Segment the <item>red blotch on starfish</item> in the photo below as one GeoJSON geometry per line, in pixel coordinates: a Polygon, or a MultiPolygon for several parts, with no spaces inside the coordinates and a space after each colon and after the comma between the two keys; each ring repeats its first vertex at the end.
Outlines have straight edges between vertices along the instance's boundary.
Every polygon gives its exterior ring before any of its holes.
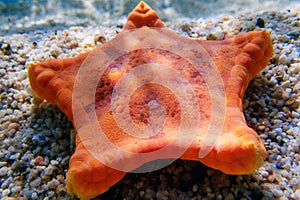
{"type": "MultiPolygon", "coordinates": [[[[137,125],[142,127],[151,124],[150,104],[157,104],[163,107],[166,118],[164,126],[159,133],[147,138],[138,138],[128,134],[120,127],[113,114],[110,104],[112,100],[112,92],[118,81],[129,71],[152,63],[179,71],[180,75],[186,79],[194,91],[196,102],[200,105],[197,110],[200,114],[195,136],[190,144],[179,157],[188,160],[198,160],[208,166],[229,174],[249,174],[262,165],[267,154],[262,142],[255,131],[247,126],[242,111],[242,98],[250,80],[258,74],[268,63],[273,51],[271,39],[267,31],[259,31],[242,33],[230,39],[222,41],[204,41],[188,39],[178,35],[164,26],[156,12],[142,1],[130,14],[122,32],[113,40],[91,51],[70,59],[54,59],[29,65],[28,74],[31,86],[39,96],[56,105],[63,111],[74,124],[77,132],[76,139],[76,150],[70,160],[70,165],[67,176],[67,186],[69,194],[74,194],[83,199],[92,198],[106,191],[127,173],[114,168],[102,162],[91,154],[91,150],[101,148],[104,142],[95,138],[94,128],[89,121],[87,108],[74,111],[73,97],[76,78],[80,77],[80,67],[84,66],[90,68],[91,74],[101,66],[91,61],[98,59],[103,59],[100,54],[114,48],[120,49],[126,46],[136,45],[136,50],[124,53],[107,66],[97,85],[95,93],[95,108],[98,122],[107,138],[115,145],[127,151],[142,154],[159,150],[164,148],[169,144],[170,151],[149,158],[137,157],[143,164],[154,159],[175,158],[171,150],[175,151],[182,148],[183,144],[172,142],[176,136],[176,131],[180,126],[181,115],[185,111],[180,109],[182,101],[168,88],[155,83],[148,83],[138,88],[133,92],[129,102],[129,109],[130,119],[137,125]],[[215,95],[225,104],[224,124],[217,139],[209,151],[202,157],[198,155],[203,145],[203,141],[210,122],[218,110],[212,113],[212,104],[211,95],[215,95]],[[164,49],[172,46],[174,41],[186,44],[197,45],[194,59],[203,59],[204,63],[198,73],[193,64],[177,54],[164,49]],[[204,62],[211,63],[212,60],[215,65],[220,76],[219,82],[223,84],[225,89],[224,96],[218,96],[219,93],[211,93],[210,89],[201,73],[208,71],[208,66],[204,62]],[[151,48],[141,45],[145,43],[133,40],[149,40],[149,45],[161,46],[161,48],[151,48]],[[81,127],[76,127],[74,115],[81,116],[81,127]],[[137,37],[131,38],[134,33],[138,33],[137,37]]],[[[131,161],[129,162],[119,157],[118,152],[109,148],[102,150],[107,153],[110,164],[122,162],[133,170],[141,163],[130,162],[136,157],[127,158],[131,161]]],[[[152,73],[153,68],[146,73],[152,73]]],[[[211,77],[215,74],[207,74],[211,77]]],[[[87,83],[90,78],[86,77],[87,83]]],[[[173,77],[172,81],[177,82],[173,77]]],[[[166,71],[161,73],[170,73],[166,71]]]]}

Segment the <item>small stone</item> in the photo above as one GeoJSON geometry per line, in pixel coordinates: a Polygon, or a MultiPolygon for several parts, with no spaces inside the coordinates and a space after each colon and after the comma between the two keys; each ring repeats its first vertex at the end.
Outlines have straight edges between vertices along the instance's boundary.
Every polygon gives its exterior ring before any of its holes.
{"type": "Polygon", "coordinates": [[[159,180],[162,181],[167,181],[167,179],[165,175],[164,174],[160,174],[159,176],[159,180]]]}
{"type": "Polygon", "coordinates": [[[37,193],[35,192],[34,191],[31,195],[31,199],[35,200],[38,199],[39,199],[39,197],[37,193]]]}
{"type": "Polygon", "coordinates": [[[218,194],[216,198],[218,200],[222,200],[223,198],[224,197],[220,194],[218,194]]]}
{"type": "Polygon", "coordinates": [[[246,29],[249,31],[253,31],[255,28],[255,24],[251,22],[249,22],[248,24],[247,22],[246,29]]]}
{"type": "Polygon", "coordinates": [[[48,175],[43,175],[42,178],[42,182],[44,182],[48,183],[51,179],[52,178],[48,175]]]}
{"type": "Polygon", "coordinates": [[[284,122],[282,120],[278,119],[274,119],[273,122],[275,124],[282,124],[284,122]]]}
{"type": "Polygon", "coordinates": [[[183,168],[183,167],[179,167],[172,172],[176,175],[180,174],[184,169],[183,168]]]}
{"type": "Polygon", "coordinates": [[[34,165],[45,166],[44,159],[42,156],[37,156],[34,163],[36,164],[34,165]]]}
{"type": "Polygon", "coordinates": [[[298,112],[292,111],[291,117],[292,116],[294,118],[300,118],[300,114],[298,112]]]}
{"type": "Polygon", "coordinates": [[[64,177],[64,176],[60,174],[56,176],[56,178],[60,183],[64,183],[65,178],[64,177]]]}
{"type": "Polygon", "coordinates": [[[53,125],[53,122],[51,118],[46,118],[45,120],[45,124],[49,130],[50,129],[51,129],[53,125]]]}
{"type": "Polygon", "coordinates": [[[37,177],[35,180],[30,183],[30,186],[35,188],[41,185],[41,181],[42,182],[40,177],[37,177]]]}
{"type": "Polygon", "coordinates": [[[9,168],[8,170],[8,167],[5,166],[1,168],[0,171],[0,176],[6,176],[8,172],[9,168]]]}
{"type": "Polygon", "coordinates": [[[50,163],[52,165],[58,165],[60,163],[56,160],[51,160],[50,163]]]}
{"type": "Polygon", "coordinates": [[[50,53],[52,57],[53,56],[55,58],[56,58],[60,55],[61,51],[61,50],[57,45],[53,44],[50,49],[50,53]]]}
{"type": "Polygon", "coordinates": [[[19,128],[19,124],[14,122],[10,124],[9,123],[8,129],[13,130],[11,129],[16,130],[19,128]]]}
{"type": "Polygon", "coordinates": [[[233,194],[231,193],[230,193],[226,195],[224,199],[225,200],[235,200],[235,198],[233,194]]]}
{"type": "Polygon", "coordinates": [[[139,194],[140,198],[144,198],[145,196],[145,192],[143,191],[139,191],[139,194]]]}
{"type": "Polygon", "coordinates": [[[31,47],[32,48],[36,48],[38,46],[37,42],[33,41],[35,42],[32,42],[31,47]]]}
{"type": "Polygon", "coordinates": [[[208,169],[206,173],[207,173],[208,176],[210,176],[214,175],[216,171],[211,169],[208,169]]]}
{"type": "Polygon", "coordinates": [[[46,144],[47,143],[47,139],[45,135],[45,133],[41,132],[36,132],[32,137],[32,142],[41,146],[46,144]]]}
{"type": "Polygon", "coordinates": [[[12,160],[16,160],[20,158],[21,154],[20,153],[16,153],[16,154],[11,155],[9,159],[12,160]]]}
{"type": "Polygon", "coordinates": [[[268,191],[264,190],[262,191],[264,195],[265,196],[261,199],[264,200],[274,199],[274,197],[272,193],[268,191]]]}
{"type": "MultiPolygon", "coordinates": [[[[55,197],[55,192],[54,191],[50,191],[46,194],[48,195],[48,199],[53,199],[54,195],[55,197]]],[[[45,199],[44,198],[44,200],[45,200],[45,199]]]]}
{"type": "Polygon", "coordinates": [[[67,193],[66,189],[65,184],[60,184],[56,189],[56,193],[57,193],[59,197],[59,195],[63,195],[67,194],[67,193]]]}
{"type": "Polygon", "coordinates": [[[290,62],[289,58],[284,54],[282,54],[279,58],[279,62],[282,64],[289,64],[290,62]]]}
{"type": "Polygon", "coordinates": [[[215,173],[217,174],[213,175],[212,180],[211,178],[212,184],[216,187],[229,187],[230,183],[229,177],[227,175],[219,173],[215,173]]]}
{"type": "Polygon", "coordinates": [[[8,162],[0,162],[0,167],[2,167],[8,164],[6,163],[8,162]]]}
{"type": "Polygon", "coordinates": [[[54,169],[56,168],[51,165],[50,165],[45,169],[45,173],[43,173],[47,176],[48,175],[52,175],[54,170],[56,170],[54,169]]]}
{"type": "Polygon", "coordinates": [[[212,191],[213,190],[209,187],[206,187],[205,190],[207,193],[211,193],[212,191]]]}
{"type": "Polygon", "coordinates": [[[189,23],[185,23],[181,25],[181,29],[186,32],[190,32],[191,30],[191,25],[189,23]]]}
{"type": "Polygon", "coordinates": [[[4,191],[3,189],[2,196],[4,196],[5,197],[10,195],[11,191],[10,189],[5,189],[4,191]]]}
{"type": "Polygon", "coordinates": [[[286,106],[290,106],[294,104],[296,100],[295,98],[289,98],[289,99],[285,101],[285,104],[286,106]]]}
{"type": "Polygon", "coordinates": [[[279,37],[278,35],[278,40],[281,42],[286,42],[284,43],[290,42],[290,40],[291,38],[286,35],[280,35],[279,37]]]}
{"type": "Polygon", "coordinates": [[[275,181],[275,177],[272,175],[271,175],[267,177],[268,182],[273,183],[275,181]]]}
{"type": "Polygon", "coordinates": [[[29,188],[28,186],[28,188],[24,188],[22,191],[24,197],[26,197],[26,199],[30,199],[31,194],[32,192],[29,188]]]}
{"type": "Polygon", "coordinates": [[[102,34],[96,34],[94,37],[94,43],[100,43],[104,44],[106,41],[106,39],[104,35],[102,34]]]}
{"type": "Polygon", "coordinates": [[[8,188],[9,185],[14,182],[13,178],[11,177],[8,178],[4,181],[3,182],[1,185],[1,189],[2,188],[5,189],[3,188],[8,188]]]}
{"type": "Polygon", "coordinates": [[[169,196],[169,192],[166,190],[159,190],[156,194],[156,196],[157,200],[167,200],[169,196]]]}
{"type": "Polygon", "coordinates": [[[207,38],[207,40],[223,40],[225,36],[225,35],[223,31],[219,29],[216,30],[208,35],[207,38]]]}
{"type": "Polygon", "coordinates": [[[300,199],[300,189],[298,189],[295,191],[295,195],[296,199],[300,199]]]}
{"type": "Polygon", "coordinates": [[[258,26],[260,28],[264,28],[265,26],[265,22],[262,18],[258,18],[256,22],[256,26],[258,26]]]}
{"type": "Polygon", "coordinates": [[[290,80],[287,80],[283,82],[282,81],[281,86],[284,88],[290,88],[291,86],[290,80]]]}
{"type": "Polygon", "coordinates": [[[36,170],[40,172],[44,172],[44,171],[46,167],[44,166],[38,166],[37,165],[36,170]]]}
{"type": "Polygon", "coordinates": [[[193,184],[192,190],[193,192],[197,192],[198,191],[198,187],[200,187],[196,184],[193,184]]]}
{"type": "Polygon", "coordinates": [[[48,188],[50,189],[54,189],[59,185],[59,181],[55,179],[52,179],[51,181],[47,183],[48,188]]]}
{"type": "Polygon", "coordinates": [[[13,193],[18,194],[22,189],[22,187],[20,186],[16,186],[12,188],[11,191],[13,193]]]}
{"type": "Polygon", "coordinates": [[[271,191],[275,197],[281,197],[283,195],[283,191],[279,189],[275,188],[274,187],[271,191]]]}
{"type": "Polygon", "coordinates": [[[300,36],[300,32],[290,32],[286,34],[288,35],[286,36],[288,36],[292,39],[296,39],[300,36]]]}
{"type": "Polygon", "coordinates": [[[177,194],[175,190],[171,190],[170,193],[170,199],[173,200],[179,199],[178,198],[177,194]]]}
{"type": "Polygon", "coordinates": [[[155,192],[154,191],[150,189],[146,189],[145,199],[153,199],[155,196],[155,192]]]}
{"type": "Polygon", "coordinates": [[[139,189],[138,190],[142,188],[143,187],[143,183],[144,182],[140,181],[135,184],[135,188],[139,189]]]}
{"type": "Polygon", "coordinates": [[[77,48],[79,46],[78,43],[79,42],[73,41],[71,43],[67,44],[67,48],[70,49],[77,48]]]}
{"type": "Polygon", "coordinates": [[[91,36],[87,36],[89,37],[86,37],[82,40],[81,45],[82,47],[86,48],[89,47],[93,47],[91,46],[95,45],[95,41],[93,37],[91,36]]]}
{"type": "Polygon", "coordinates": [[[2,51],[4,55],[10,55],[12,52],[11,45],[8,43],[2,43],[0,46],[0,50],[2,51]]]}
{"type": "Polygon", "coordinates": [[[266,171],[264,171],[260,174],[264,177],[268,177],[269,175],[270,174],[266,171]]]}

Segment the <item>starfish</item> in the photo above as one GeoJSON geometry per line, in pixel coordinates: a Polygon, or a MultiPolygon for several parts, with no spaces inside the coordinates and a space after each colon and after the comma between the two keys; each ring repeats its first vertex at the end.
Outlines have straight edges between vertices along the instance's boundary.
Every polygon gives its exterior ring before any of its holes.
{"type": "Polygon", "coordinates": [[[92,198],[106,191],[124,177],[127,172],[143,172],[149,170],[148,162],[157,161],[154,166],[158,169],[168,164],[168,159],[176,159],[195,160],[227,174],[249,174],[262,165],[267,155],[265,148],[257,133],[246,124],[242,109],[242,98],[250,80],[266,67],[273,52],[271,38],[267,31],[255,31],[239,34],[233,38],[221,41],[205,41],[183,37],[166,28],[156,12],[144,2],[140,2],[129,15],[122,31],[112,40],[90,51],[73,58],[53,59],[28,65],[28,74],[31,87],[41,97],[58,106],[73,123],[76,131],[76,149],[70,160],[67,176],[67,185],[68,193],[76,195],[82,199],[92,198]]]}

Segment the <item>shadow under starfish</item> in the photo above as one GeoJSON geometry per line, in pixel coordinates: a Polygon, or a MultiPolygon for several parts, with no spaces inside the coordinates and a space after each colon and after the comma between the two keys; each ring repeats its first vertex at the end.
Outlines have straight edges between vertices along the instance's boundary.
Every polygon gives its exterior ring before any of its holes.
{"type": "Polygon", "coordinates": [[[91,51],[70,59],[54,59],[39,63],[31,64],[28,69],[30,84],[39,96],[56,105],[64,112],[73,123],[76,130],[76,150],[70,160],[70,165],[67,176],[67,184],[68,192],[84,199],[92,198],[106,191],[124,177],[127,172],[131,171],[152,160],[173,158],[174,159],[195,160],[227,174],[249,174],[262,165],[267,153],[256,132],[247,126],[242,111],[242,98],[250,80],[267,65],[273,52],[270,35],[265,31],[242,33],[228,40],[220,41],[204,41],[185,38],[166,28],[155,11],[141,1],[130,14],[122,32],[111,41],[91,51]],[[141,130],[140,136],[134,131],[141,130]],[[181,122],[185,116],[188,121],[181,122]],[[178,129],[183,132],[178,135],[178,129]]]}

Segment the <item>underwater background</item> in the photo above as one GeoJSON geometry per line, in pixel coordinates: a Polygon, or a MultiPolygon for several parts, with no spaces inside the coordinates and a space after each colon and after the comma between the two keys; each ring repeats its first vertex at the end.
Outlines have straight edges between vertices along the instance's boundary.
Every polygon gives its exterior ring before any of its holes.
{"type": "MultiPolygon", "coordinates": [[[[243,101],[244,112],[247,124],[257,132],[264,143],[269,155],[263,166],[250,175],[231,176],[209,168],[198,162],[178,160],[166,168],[150,173],[126,175],[123,180],[95,199],[222,199],[226,200],[237,199],[266,199],[295,200],[300,199],[300,57],[300,4],[298,0],[244,0],[240,1],[228,0],[203,1],[199,0],[145,0],[147,4],[157,11],[167,27],[184,36],[206,40],[223,40],[243,32],[255,30],[266,30],[270,32],[273,42],[274,54],[268,66],[250,82],[243,101]]],[[[27,67],[29,63],[42,61],[51,58],[62,58],[73,57],[101,45],[115,37],[121,30],[127,18],[127,14],[136,6],[139,1],[121,0],[0,0],[0,199],[77,199],[76,197],[68,195],[65,181],[69,160],[75,148],[73,127],[65,115],[55,106],[44,101],[35,95],[28,84],[27,67]],[[101,35],[102,40],[95,40],[95,35],[101,35]]]]}

